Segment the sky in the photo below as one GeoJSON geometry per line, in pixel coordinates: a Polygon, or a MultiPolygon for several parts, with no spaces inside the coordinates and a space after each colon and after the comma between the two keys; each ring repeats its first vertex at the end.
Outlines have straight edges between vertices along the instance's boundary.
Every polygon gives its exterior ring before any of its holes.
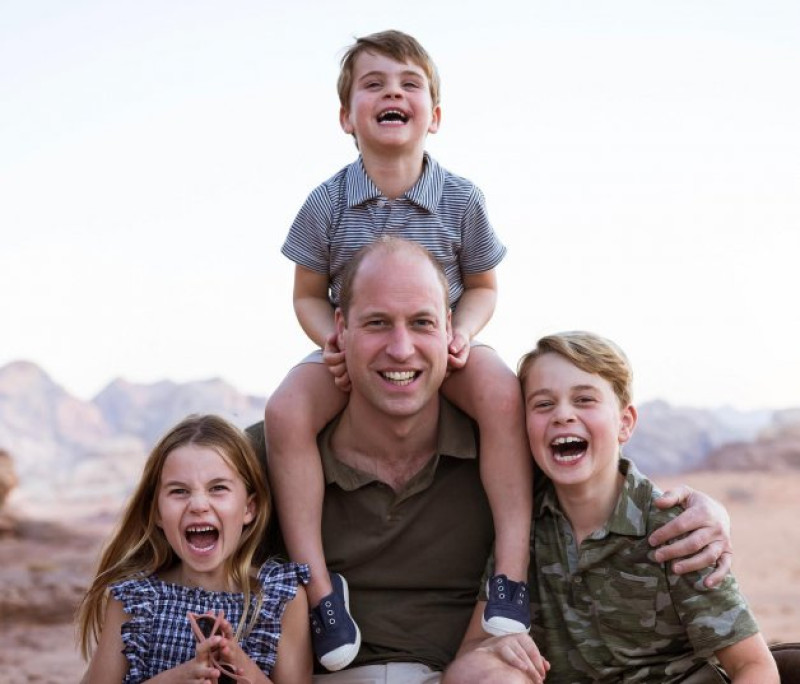
{"type": "Polygon", "coordinates": [[[356,0],[169,0],[0,0],[0,366],[21,359],[35,362],[71,393],[88,400],[118,376],[135,383],[223,378],[242,392],[266,396],[310,348],[290,305],[294,265],[279,253],[288,228],[310,190],[357,157],[352,141],[339,128],[335,83],[342,51],[358,36],[393,27],[416,36],[431,54],[442,77],[442,125],[426,147],[445,167],[482,187],[493,226],[509,252],[498,268],[499,298],[495,316],[481,335],[511,367],[542,335],[561,330],[589,329],[611,338],[626,350],[634,366],[636,400],[661,399],[684,406],[752,409],[800,406],[800,307],[797,302],[800,233],[800,4],[793,0],[521,0],[379,3],[356,0]]]}

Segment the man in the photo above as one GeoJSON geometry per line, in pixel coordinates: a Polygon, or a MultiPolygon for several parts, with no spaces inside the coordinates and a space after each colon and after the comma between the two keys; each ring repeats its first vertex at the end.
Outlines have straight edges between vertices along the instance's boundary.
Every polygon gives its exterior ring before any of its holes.
{"type": "MultiPolygon", "coordinates": [[[[323,537],[328,568],[349,580],[351,610],[364,638],[352,668],[315,678],[320,682],[370,682],[437,683],[456,653],[471,621],[478,620],[483,608],[475,600],[493,540],[491,513],[481,486],[477,457],[477,433],[471,420],[439,396],[438,390],[447,372],[447,353],[450,325],[446,280],[435,260],[419,245],[395,238],[383,238],[361,250],[349,266],[336,316],[339,348],[344,351],[351,386],[348,407],[318,436],[326,480],[323,520],[323,537]]],[[[487,643],[490,657],[481,660],[482,649],[474,651],[475,668],[445,682],[535,682],[544,670],[537,648],[526,634],[487,643]],[[496,642],[503,651],[503,658],[490,652],[496,642]]],[[[702,566],[717,559],[728,546],[721,524],[710,520],[708,504],[687,511],[686,527],[675,532],[704,527],[678,549],[689,554],[717,538],[702,558],[702,566]]],[[[719,561],[724,574],[729,566],[728,554],[719,561]]],[[[260,424],[249,429],[257,438],[260,424]]]]}

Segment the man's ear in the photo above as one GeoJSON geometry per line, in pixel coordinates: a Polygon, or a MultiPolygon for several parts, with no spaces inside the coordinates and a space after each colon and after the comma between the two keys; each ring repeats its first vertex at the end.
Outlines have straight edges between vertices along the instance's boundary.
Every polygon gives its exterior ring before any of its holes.
{"type": "Polygon", "coordinates": [[[345,351],[344,333],[347,326],[344,316],[340,307],[335,308],[335,321],[337,340],[337,345],[340,351],[345,351]]]}
{"type": "Polygon", "coordinates": [[[622,444],[626,443],[632,435],[637,421],[638,416],[636,408],[632,405],[629,405],[622,410],[620,419],[621,421],[618,439],[619,443],[622,444]]]}
{"type": "Polygon", "coordinates": [[[446,326],[447,340],[448,348],[453,339],[452,324],[452,312],[450,308],[447,308],[446,313],[446,326]]]}

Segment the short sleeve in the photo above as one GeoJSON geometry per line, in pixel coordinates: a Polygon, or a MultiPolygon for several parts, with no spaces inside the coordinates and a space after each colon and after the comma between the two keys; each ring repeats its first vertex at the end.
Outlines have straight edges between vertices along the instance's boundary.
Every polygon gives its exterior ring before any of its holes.
{"type": "Polygon", "coordinates": [[[462,231],[462,250],[460,256],[460,265],[463,274],[474,274],[488,271],[496,267],[506,255],[506,248],[500,241],[490,224],[483,194],[477,186],[473,186],[473,190],[468,199],[464,215],[462,231]]]}
{"type": "Polygon", "coordinates": [[[729,574],[717,588],[709,589],[702,584],[704,579],[711,569],[701,572],[678,576],[670,574],[670,590],[675,608],[686,628],[686,632],[696,654],[708,658],[716,651],[736,643],[757,633],[759,629],[754,617],[749,609],[734,577],[729,574]]]}
{"type": "Polygon", "coordinates": [[[276,660],[278,644],[281,634],[281,622],[288,602],[296,597],[299,584],[307,584],[310,576],[308,566],[303,564],[268,561],[259,569],[258,580],[262,588],[262,601],[258,621],[245,639],[245,649],[253,661],[268,675],[272,672],[276,660]]]}
{"type": "Polygon", "coordinates": [[[120,601],[126,614],[130,615],[130,619],[121,626],[121,634],[124,647],[123,653],[129,663],[129,669],[123,684],[138,684],[150,678],[149,666],[144,657],[150,650],[151,626],[153,618],[153,590],[143,579],[130,579],[111,585],[110,590],[111,596],[120,601]]]}
{"type": "Polygon", "coordinates": [[[328,275],[330,264],[330,234],[333,218],[333,203],[327,188],[327,184],[322,184],[312,191],[301,208],[292,225],[281,250],[282,254],[297,264],[315,272],[328,275]]]}

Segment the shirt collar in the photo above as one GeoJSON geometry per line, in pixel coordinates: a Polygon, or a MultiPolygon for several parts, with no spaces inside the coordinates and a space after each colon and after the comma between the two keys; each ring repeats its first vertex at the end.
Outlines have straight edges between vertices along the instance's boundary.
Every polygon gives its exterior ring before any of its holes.
{"type": "MultiPolygon", "coordinates": [[[[440,202],[443,191],[445,174],[443,168],[425,152],[423,158],[423,172],[415,184],[404,194],[405,198],[431,213],[435,213],[440,202]]],[[[358,161],[350,165],[347,172],[347,206],[351,208],[382,196],[381,192],[369,177],[363,165],[363,160],[360,156],[358,161]]]]}
{"type": "MultiPolygon", "coordinates": [[[[619,471],[625,478],[620,495],[614,510],[602,530],[602,536],[595,532],[591,537],[604,536],[610,533],[627,536],[644,537],[647,533],[647,522],[646,518],[653,492],[653,485],[638,470],[633,462],[624,457],[620,456],[619,461],[619,471]]],[[[562,515],[554,488],[550,483],[542,495],[536,508],[535,517],[539,518],[548,513],[552,515],[562,515]]]]}
{"type": "MultiPolygon", "coordinates": [[[[413,487],[414,491],[425,489],[432,481],[440,456],[464,459],[477,459],[477,442],[474,423],[464,414],[443,398],[440,398],[440,410],[438,422],[437,445],[436,452],[427,464],[409,482],[406,488],[406,495],[412,494],[407,490],[413,487]]],[[[337,459],[331,445],[331,440],[342,414],[338,415],[320,434],[317,439],[321,454],[326,484],[336,484],[345,490],[354,490],[378,480],[373,474],[350,467],[337,459]]]]}

